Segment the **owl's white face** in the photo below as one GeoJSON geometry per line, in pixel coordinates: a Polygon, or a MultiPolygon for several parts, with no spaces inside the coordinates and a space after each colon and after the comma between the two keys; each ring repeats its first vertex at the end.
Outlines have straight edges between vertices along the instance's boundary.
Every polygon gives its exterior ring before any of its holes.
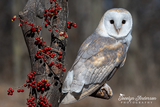
{"type": "Polygon", "coordinates": [[[105,31],[109,36],[119,39],[117,38],[122,38],[126,36],[131,32],[132,28],[132,17],[130,13],[126,10],[122,9],[112,9],[108,11],[104,14],[102,21],[103,25],[103,29],[105,29],[105,31]]]}

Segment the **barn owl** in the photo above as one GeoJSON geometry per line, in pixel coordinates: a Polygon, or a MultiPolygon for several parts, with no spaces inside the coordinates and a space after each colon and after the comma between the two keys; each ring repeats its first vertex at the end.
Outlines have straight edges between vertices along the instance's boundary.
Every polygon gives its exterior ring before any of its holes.
{"type": "Polygon", "coordinates": [[[127,53],[130,43],[132,39],[131,33],[132,29],[132,17],[130,13],[126,10],[121,8],[113,8],[115,9],[108,10],[103,16],[98,26],[92,35],[89,36],[84,42],[79,49],[77,57],[74,63],[71,68],[68,72],[63,84],[62,89],[62,93],[66,94],[61,103],[66,104],[73,103],[86,97],[90,95],[97,90],[102,87],[106,90],[110,97],[113,95],[112,91],[108,84],[106,84],[106,81],[109,81],[116,71],[116,70],[124,65],[126,59],[127,53]]]}

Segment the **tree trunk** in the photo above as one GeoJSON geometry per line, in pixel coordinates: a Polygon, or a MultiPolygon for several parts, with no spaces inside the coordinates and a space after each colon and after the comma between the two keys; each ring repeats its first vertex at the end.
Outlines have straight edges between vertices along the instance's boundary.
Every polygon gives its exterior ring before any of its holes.
{"type": "MultiPolygon", "coordinates": [[[[36,38],[40,38],[44,43],[43,37],[39,37],[39,32],[37,31],[33,32],[30,25],[26,24],[25,21],[29,23],[33,23],[33,27],[37,28],[35,24],[37,16],[39,18],[43,18],[45,11],[44,12],[45,6],[45,1],[43,0],[28,0],[28,1],[22,12],[19,13],[20,19],[21,17],[20,21],[22,24],[22,30],[28,50],[30,58],[32,72],[35,72],[35,79],[37,83],[45,79],[48,81],[46,82],[51,84],[49,88],[50,89],[46,89],[43,91],[38,91],[37,87],[31,87],[30,85],[30,97],[34,97],[35,98],[34,103],[35,101],[36,105],[40,106],[39,102],[40,102],[39,96],[44,96],[47,98],[47,102],[53,105],[51,106],[54,107],[58,107],[60,102],[59,101],[60,98],[62,94],[61,91],[63,77],[63,73],[62,68],[64,68],[64,59],[67,41],[65,37],[60,37],[60,33],[66,31],[67,29],[66,25],[68,9],[68,0],[56,0],[54,6],[58,5],[62,8],[59,10],[57,15],[53,15],[52,19],[50,23],[50,26],[52,30],[51,37],[51,42],[50,44],[51,50],[50,52],[55,54],[55,57],[51,58],[46,53],[42,52],[43,55],[44,54],[42,59],[38,59],[34,56],[38,53],[36,51],[41,52],[40,50],[43,50],[48,46],[44,45],[40,46],[36,44],[36,38]],[[63,52],[61,60],[57,58],[61,55],[59,55],[59,52],[63,52]],[[51,62],[55,62],[55,66],[49,66],[51,62]],[[56,65],[58,66],[58,64],[61,64],[62,66],[58,68],[56,65]],[[58,28],[59,32],[54,31],[58,28]],[[45,57],[48,60],[44,61],[45,57]]],[[[67,36],[67,33],[64,34],[67,36]]]]}

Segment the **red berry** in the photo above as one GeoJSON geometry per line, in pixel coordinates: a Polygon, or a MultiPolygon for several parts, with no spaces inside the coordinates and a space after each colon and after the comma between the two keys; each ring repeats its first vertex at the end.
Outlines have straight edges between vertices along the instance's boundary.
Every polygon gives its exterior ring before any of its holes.
{"type": "Polygon", "coordinates": [[[35,54],[35,58],[36,57],[39,55],[35,54]]]}
{"type": "Polygon", "coordinates": [[[59,13],[56,11],[55,10],[54,15],[57,15],[59,13]]]}
{"type": "Polygon", "coordinates": [[[39,50],[38,52],[37,50],[37,54],[40,54],[39,50]]]}
{"type": "Polygon", "coordinates": [[[24,88],[25,87],[28,85],[24,84],[24,88]]]}
{"type": "Polygon", "coordinates": [[[22,23],[20,23],[19,26],[22,26],[22,23]]]}
{"type": "Polygon", "coordinates": [[[19,94],[20,90],[20,89],[18,89],[17,91],[19,94]]]}
{"type": "Polygon", "coordinates": [[[43,10],[47,13],[48,10],[47,9],[43,10]]]}
{"type": "Polygon", "coordinates": [[[51,49],[51,47],[48,47],[49,52],[51,49]]]}
{"type": "Polygon", "coordinates": [[[62,57],[63,56],[59,56],[58,59],[61,59],[62,57]]]}
{"type": "MultiPolygon", "coordinates": [[[[51,13],[48,13],[48,16],[51,16],[51,13]]],[[[50,11],[51,11],[51,10],[50,9],[50,11]]]]}
{"type": "Polygon", "coordinates": [[[33,26],[32,25],[31,29],[34,33],[36,30],[37,29],[33,26]]]}
{"type": "Polygon", "coordinates": [[[25,104],[29,105],[31,103],[28,102],[25,104]]]}
{"type": "Polygon", "coordinates": [[[49,47],[44,48],[44,52],[45,52],[49,49],[48,48],[49,47]]]}
{"type": "Polygon", "coordinates": [[[44,61],[47,61],[46,57],[45,59],[44,57],[44,61]]]}
{"type": "Polygon", "coordinates": [[[48,86],[50,86],[50,83],[48,83],[48,86]]]}
{"type": "Polygon", "coordinates": [[[32,105],[30,102],[29,106],[31,107],[32,105]]]}
{"type": "Polygon", "coordinates": [[[14,21],[16,17],[17,16],[13,16],[12,19],[12,21],[14,21]]]}
{"type": "Polygon", "coordinates": [[[45,23],[45,27],[47,27],[47,25],[49,24],[45,23]]]}
{"type": "Polygon", "coordinates": [[[58,10],[59,8],[59,10],[63,8],[59,7],[58,10]]]}
{"type": "Polygon", "coordinates": [[[46,106],[44,102],[42,105],[44,107],[46,106]]]}
{"type": "Polygon", "coordinates": [[[47,29],[50,31],[51,31],[51,28],[47,29]]]}
{"type": "Polygon", "coordinates": [[[52,104],[47,104],[50,106],[48,107],[52,107],[52,104]]]}
{"type": "Polygon", "coordinates": [[[60,52],[59,51],[59,55],[62,55],[64,53],[60,52]]]}
{"type": "Polygon", "coordinates": [[[26,80],[27,83],[29,83],[29,80],[26,80]]]}
{"type": "Polygon", "coordinates": [[[74,22],[73,27],[75,27],[76,29],[77,25],[76,22],[75,24],[74,22]]]}
{"type": "Polygon", "coordinates": [[[13,93],[14,91],[12,88],[11,92],[13,93]]]}
{"type": "Polygon", "coordinates": [[[35,107],[36,105],[34,102],[33,105],[35,107]]]}
{"type": "Polygon", "coordinates": [[[73,24],[73,21],[70,21],[70,24],[73,24]]]}
{"type": "Polygon", "coordinates": [[[65,67],[64,69],[63,67],[62,71],[66,71],[65,67]]]}
{"type": "Polygon", "coordinates": [[[69,25],[70,23],[68,20],[67,24],[69,25]]]}
{"type": "Polygon", "coordinates": [[[9,93],[9,95],[13,95],[13,93],[9,93]]]}
{"type": "Polygon", "coordinates": [[[24,89],[21,89],[21,92],[24,92],[24,89]]]}
{"type": "Polygon", "coordinates": [[[33,26],[33,23],[30,23],[31,26],[33,26]]]}
{"type": "Polygon", "coordinates": [[[32,86],[32,83],[28,84],[31,86],[32,86]]]}
{"type": "Polygon", "coordinates": [[[69,25],[66,26],[68,27],[66,28],[71,29],[71,26],[69,25]]]}
{"type": "Polygon", "coordinates": [[[48,24],[49,26],[50,24],[50,23],[47,19],[45,20],[48,24]]]}
{"type": "Polygon", "coordinates": [[[41,106],[43,103],[44,102],[40,102],[41,106]]]}
{"type": "Polygon", "coordinates": [[[48,55],[52,52],[49,51],[45,53],[47,54],[48,55]]]}
{"type": "Polygon", "coordinates": [[[46,89],[44,87],[40,89],[43,91],[46,89]]]}
{"type": "Polygon", "coordinates": [[[32,79],[34,77],[30,76],[29,75],[29,79],[32,79]]]}
{"type": "Polygon", "coordinates": [[[54,62],[52,62],[51,61],[50,66],[53,66],[54,64],[54,62]]]}
{"type": "Polygon", "coordinates": [[[50,0],[50,4],[54,3],[53,2],[53,0],[50,0]]]}
{"type": "Polygon", "coordinates": [[[41,41],[40,39],[39,44],[42,44],[42,40],[41,41]]]}
{"type": "Polygon", "coordinates": [[[31,71],[30,74],[31,75],[33,76],[33,73],[31,71]]]}
{"type": "Polygon", "coordinates": [[[25,23],[27,23],[26,19],[24,22],[25,23]]]}

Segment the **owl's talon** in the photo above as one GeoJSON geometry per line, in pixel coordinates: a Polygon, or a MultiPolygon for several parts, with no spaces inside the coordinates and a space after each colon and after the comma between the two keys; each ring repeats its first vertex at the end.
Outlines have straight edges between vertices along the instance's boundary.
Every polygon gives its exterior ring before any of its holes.
{"type": "Polygon", "coordinates": [[[113,94],[113,92],[110,86],[106,83],[100,88],[102,89],[100,89],[102,93],[103,93],[105,98],[108,99],[112,98],[113,94]]]}

